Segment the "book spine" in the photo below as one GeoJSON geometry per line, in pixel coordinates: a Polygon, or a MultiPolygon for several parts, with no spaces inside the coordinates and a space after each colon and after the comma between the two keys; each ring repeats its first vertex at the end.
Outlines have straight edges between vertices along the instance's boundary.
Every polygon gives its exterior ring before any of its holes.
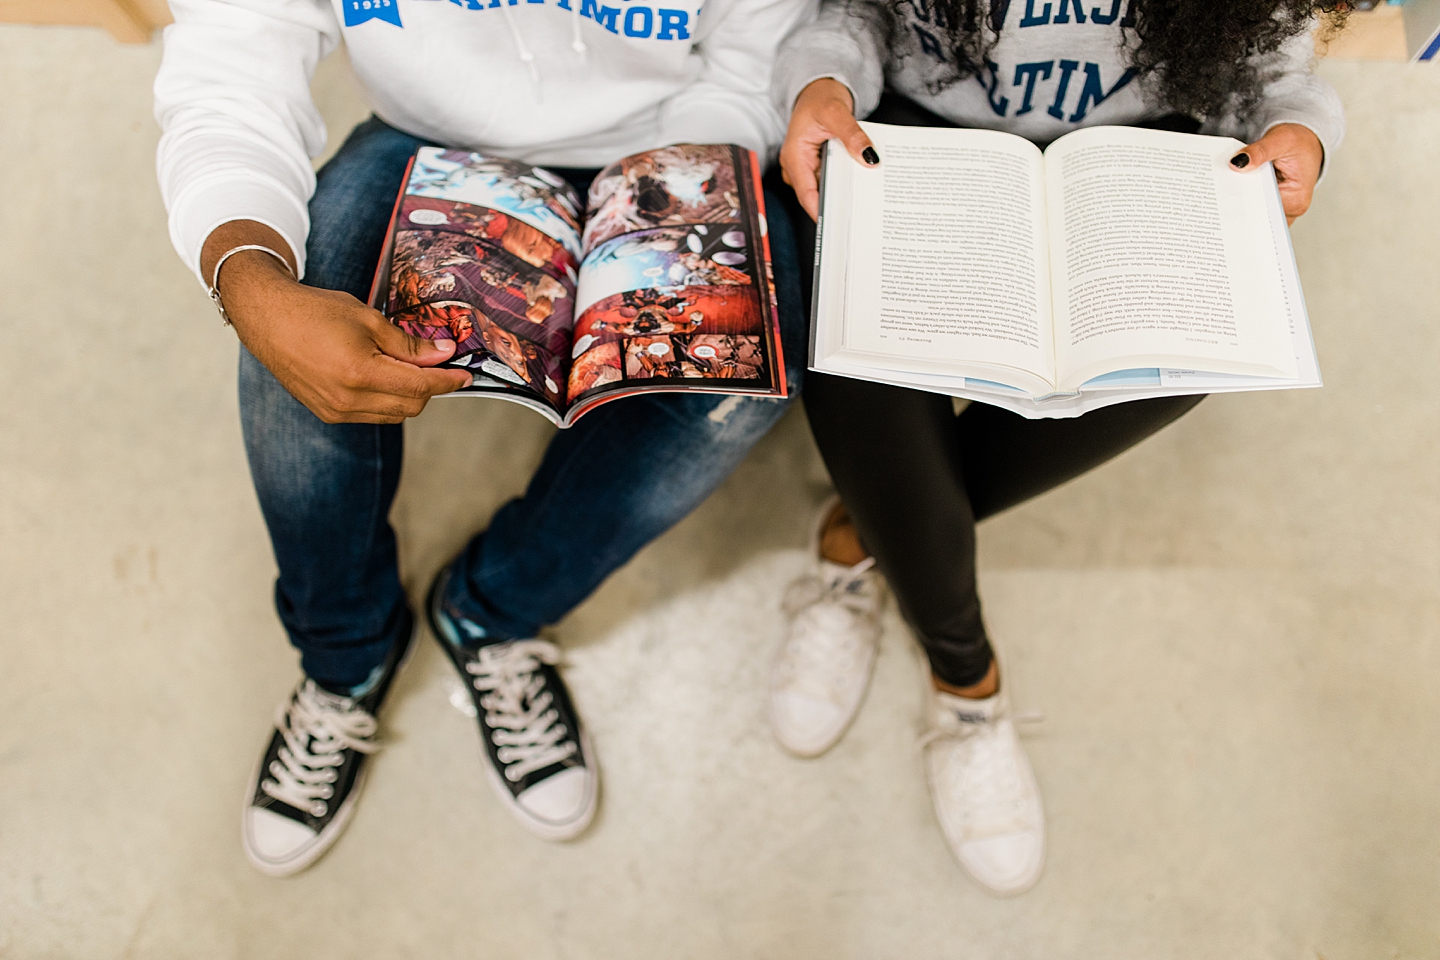
{"type": "Polygon", "coordinates": [[[761,256],[759,260],[760,268],[757,279],[764,283],[763,303],[769,318],[767,325],[767,338],[771,340],[771,349],[775,380],[781,396],[789,396],[783,347],[779,333],[779,319],[778,302],[773,277],[768,217],[765,203],[762,173],[757,154],[748,150],[742,150],[748,162],[746,166],[750,175],[751,192],[758,222],[759,241],[756,247],[761,256]]]}
{"type": "Polygon", "coordinates": [[[393,253],[396,232],[398,225],[398,217],[408,190],[411,175],[419,151],[409,159],[393,208],[386,235],[386,239],[373,278],[368,303],[374,309],[383,311],[383,307],[388,294],[388,284],[390,272],[390,259],[393,253]]]}

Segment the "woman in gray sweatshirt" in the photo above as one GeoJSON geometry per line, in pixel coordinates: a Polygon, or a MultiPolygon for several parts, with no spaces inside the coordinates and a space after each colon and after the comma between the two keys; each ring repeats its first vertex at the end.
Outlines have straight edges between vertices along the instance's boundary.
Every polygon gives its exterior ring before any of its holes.
{"type": "MultiPolygon", "coordinates": [[[[1044,820],[1038,788],[1015,731],[980,609],[975,576],[975,523],[1100,465],[1189,411],[1200,397],[1163,398],[1119,404],[1070,420],[1032,420],[976,402],[956,416],[948,396],[812,372],[807,375],[805,405],[816,440],[840,495],[816,520],[816,567],[791,595],[791,622],[770,682],[770,723],[782,745],[800,756],[815,756],[836,743],[859,708],[874,659],[885,584],[929,657],[934,700],[925,751],[932,798],[948,844],[969,874],[995,894],[1019,893],[1036,883],[1044,863],[1044,820]]],[[[1305,212],[1327,156],[1342,140],[1344,120],[1337,94],[1311,72],[1315,19],[1335,14],[1336,0],[829,0],[818,19],[789,37],[779,53],[772,89],[782,110],[794,109],[780,158],[785,178],[812,219],[817,214],[820,147],[835,138],[861,163],[883,163],[855,117],[890,123],[990,128],[1024,136],[1041,146],[1083,125],[1133,125],[1232,136],[1249,144],[1230,161],[1239,177],[1272,163],[1290,221],[1305,212]]]]}

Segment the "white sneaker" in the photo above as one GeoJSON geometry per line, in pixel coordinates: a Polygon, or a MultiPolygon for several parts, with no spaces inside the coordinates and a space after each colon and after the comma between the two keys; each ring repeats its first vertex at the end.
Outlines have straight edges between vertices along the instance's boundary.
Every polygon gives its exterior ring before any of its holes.
{"type": "Polygon", "coordinates": [[[819,534],[837,501],[833,499],[822,508],[814,539],[817,567],[791,585],[784,604],[789,620],[787,634],[771,671],[768,711],[773,732],[786,751],[801,757],[816,757],[831,748],[854,720],[867,688],[877,653],[880,630],[879,619],[885,596],[883,580],[870,557],[851,568],[819,558],[819,534]]]}
{"type": "Polygon", "coordinates": [[[980,701],[936,692],[935,727],[925,738],[926,763],[935,811],[951,849],[965,870],[984,887],[1000,896],[1025,892],[1037,882],[1043,867],[1045,840],[1043,809],[1034,773],[1016,734],[1004,692],[980,701]]]}

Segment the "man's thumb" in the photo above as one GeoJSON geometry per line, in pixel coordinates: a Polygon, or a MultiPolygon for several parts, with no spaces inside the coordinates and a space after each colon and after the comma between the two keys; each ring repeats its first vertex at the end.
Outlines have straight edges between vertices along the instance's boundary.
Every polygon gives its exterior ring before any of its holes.
{"type": "Polygon", "coordinates": [[[456,348],[455,342],[449,339],[429,340],[411,335],[385,320],[375,331],[375,341],[382,353],[396,359],[419,366],[434,366],[452,358],[456,348]]]}

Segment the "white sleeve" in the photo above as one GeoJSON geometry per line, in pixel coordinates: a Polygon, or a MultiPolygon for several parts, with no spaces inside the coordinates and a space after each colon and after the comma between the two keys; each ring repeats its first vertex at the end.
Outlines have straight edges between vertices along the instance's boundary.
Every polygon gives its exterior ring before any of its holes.
{"type": "Polygon", "coordinates": [[[771,94],[784,116],[788,116],[798,95],[810,83],[821,78],[832,78],[844,84],[851,91],[857,118],[867,116],[877,106],[884,87],[884,67],[889,55],[880,12],[870,0],[824,0],[819,18],[793,33],[781,49],[771,94]]]}
{"type": "Polygon", "coordinates": [[[256,220],[273,228],[289,243],[303,274],[309,223],[307,204],[316,184],[310,158],[320,153],[326,143],[326,128],[310,96],[310,81],[317,63],[339,43],[339,28],[328,0],[169,0],[175,22],[164,31],[164,57],[155,84],[155,114],[163,132],[158,148],[157,169],[173,244],[186,264],[199,275],[200,252],[207,237],[219,224],[238,219],[256,220]]]}
{"type": "Polygon", "coordinates": [[[724,0],[709,0],[704,12],[718,14],[710,21],[702,14],[695,43],[703,59],[703,70],[692,83],[664,103],[659,121],[664,142],[735,143],[760,153],[762,166],[768,165],[784,136],[786,119],[776,110],[768,94],[778,46],[794,28],[812,17],[818,0],[733,0],[717,11],[724,0]]]}
{"type": "Polygon", "coordinates": [[[1259,139],[1274,126],[1285,123],[1299,124],[1313,131],[1322,144],[1328,168],[1328,159],[1343,140],[1345,125],[1344,109],[1339,96],[1328,83],[1312,72],[1315,59],[1314,38],[1309,30],[1290,38],[1279,50],[1256,59],[1255,66],[1267,80],[1255,109],[1243,121],[1230,115],[1206,124],[1204,132],[1235,137],[1249,143],[1259,139]]]}

